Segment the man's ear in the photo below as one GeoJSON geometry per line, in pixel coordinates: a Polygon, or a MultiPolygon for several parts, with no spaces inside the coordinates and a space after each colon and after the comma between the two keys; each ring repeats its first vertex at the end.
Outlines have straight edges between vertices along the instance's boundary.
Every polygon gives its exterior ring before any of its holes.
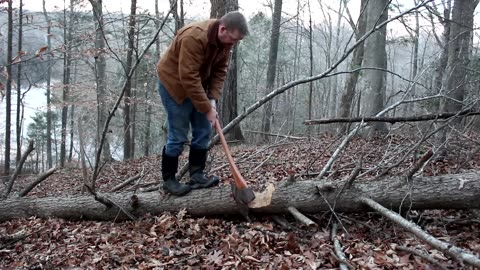
{"type": "Polygon", "coordinates": [[[220,24],[219,27],[220,31],[222,31],[222,32],[226,30],[227,29],[225,25],[220,24]]]}

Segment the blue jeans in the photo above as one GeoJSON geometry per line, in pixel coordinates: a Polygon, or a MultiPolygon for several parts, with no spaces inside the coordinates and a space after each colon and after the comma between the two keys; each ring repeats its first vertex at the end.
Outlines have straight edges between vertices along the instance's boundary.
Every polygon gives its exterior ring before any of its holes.
{"type": "Polygon", "coordinates": [[[168,131],[167,138],[167,142],[165,146],[165,154],[174,157],[178,156],[183,152],[184,146],[188,139],[188,134],[191,123],[192,131],[192,136],[191,147],[197,149],[202,150],[207,149],[210,141],[210,135],[212,130],[212,126],[207,119],[206,114],[197,111],[193,105],[192,101],[188,98],[184,100],[182,104],[178,104],[169,94],[162,82],[159,79],[158,84],[158,89],[162,102],[167,114],[167,124],[168,131]]]}

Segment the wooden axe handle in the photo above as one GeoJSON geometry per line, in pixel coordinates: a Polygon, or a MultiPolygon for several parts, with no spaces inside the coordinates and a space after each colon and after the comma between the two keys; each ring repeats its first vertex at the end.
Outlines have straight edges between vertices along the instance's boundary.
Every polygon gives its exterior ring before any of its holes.
{"type": "Polygon", "coordinates": [[[243,189],[247,188],[247,184],[246,182],[240,173],[232,157],[224,136],[218,119],[217,119],[214,124],[225,152],[232,173],[234,178],[236,187],[239,189],[243,189]]]}

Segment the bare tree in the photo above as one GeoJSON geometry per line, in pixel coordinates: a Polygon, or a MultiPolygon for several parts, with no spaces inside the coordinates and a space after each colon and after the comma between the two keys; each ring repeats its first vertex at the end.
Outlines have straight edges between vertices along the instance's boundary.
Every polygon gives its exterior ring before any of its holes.
{"type": "MultiPolygon", "coordinates": [[[[238,45],[235,45],[232,49],[231,56],[223,91],[222,98],[219,105],[219,112],[222,125],[226,125],[227,124],[238,116],[237,106],[238,108],[237,98],[238,94],[237,79],[238,45]]],[[[210,18],[219,18],[231,11],[238,10],[238,0],[210,0],[211,4],[211,9],[210,18]]],[[[236,125],[227,135],[226,133],[227,138],[234,140],[244,140],[240,125],[236,125]]]]}
{"type": "MultiPolygon", "coordinates": [[[[124,136],[124,160],[127,160],[133,158],[134,154],[132,150],[132,133],[130,117],[131,117],[132,92],[132,82],[131,78],[127,78],[125,91],[124,102],[124,130],[123,128],[124,136]]],[[[136,0],[131,0],[131,10],[129,22],[128,41],[128,47],[126,63],[125,69],[125,73],[128,74],[131,69],[133,61],[133,56],[135,36],[135,28],[136,22],[135,18],[136,10],[136,0]]]]}
{"type": "MultiPolygon", "coordinates": [[[[344,92],[341,98],[339,117],[350,117],[352,110],[352,105],[355,94],[355,90],[357,85],[360,73],[360,70],[348,74],[346,82],[344,92]]],[[[366,28],[366,16],[367,18],[366,6],[367,0],[361,0],[360,4],[360,8],[361,12],[357,24],[355,24],[346,5],[346,9],[348,17],[348,21],[351,26],[354,30],[356,40],[358,40],[365,34],[366,28]]],[[[361,42],[355,49],[353,53],[353,57],[350,64],[350,68],[353,69],[360,67],[362,65],[364,53],[364,42],[361,42]]],[[[342,134],[346,132],[349,126],[348,124],[344,124],[339,126],[339,133],[342,134]]]]}
{"type": "MultiPolygon", "coordinates": [[[[386,26],[383,26],[372,34],[365,42],[365,47],[364,66],[367,67],[380,68],[378,69],[365,70],[366,90],[362,103],[363,107],[363,114],[366,116],[372,116],[379,112],[383,109],[386,89],[385,80],[385,72],[381,70],[386,70],[387,60],[385,47],[386,45],[386,26]]],[[[367,6],[367,29],[373,29],[378,25],[386,21],[388,16],[388,7],[389,1],[385,0],[369,0],[367,6]]],[[[374,124],[367,132],[385,131],[386,127],[385,123],[380,122],[374,124]]]]}
{"type": "Polygon", "coordinates": [[[5,136],[5,151],[4,170],[4,174],[8,175],[10,171],[10,152],[11,148],[10,144],[11,136],[11,100],[12,78],[12,65],[11,63],[13,47],[13,12],[12,1],[8,1],[8,6],[7,10],[8,16],[8,23],[7,46],[7,61],[6,65],[7,69],[7,79],[5,95],[6,105],[5,136]]]}
{"type": "MultiPolygon", "coordinates": [[[[17,65],[17,91],[16,126],[16,145],[17,149],[16,158],[17,165],[21,158],[21,146],[22,140],[21,136],[22,128],[22,123],[21,102],[22,104],[21,95],[21,80],[22,64],[20,61],[17,65]]],[[[23,0],[20,0],[19,4],[18,23],[19,23],[18,28],[18,54],[21,54],[22,49],[23,29],[23,0]]]]}
{"type": "MultiPolygon", "coordinates": [[[[274,6],[274,10],[272,18],[271,40],[269,54],[269,58],[267,72],[267,84],[265,94],[270,93],[274,87],[276,71],[276,67],[278,51],[278,46],[280,34],[280,28],[282,5],[282,0],[275,0],[274,6]]],[[[268,141],[269,137],[267,134],[271,132],[271,122],[273,111],[272,102],[268,102],[265,106],[262,124],[262,130],[265,134],[263,139],[268,141]]]]}
{"type": "MultiPolygon", "coordinates": [[[[101,134],[101,130],[105,125],[107,118],[107,106],[106,79],[107,81],[106,72],[105,41],[102,33],[103,31],[104,20],[103,11],[103,4],[102,0],[91,0],[90,3],[91,3],[94,16],[95,32],[95,47],[96,51],[95,58],[96,90],[97,96],[97,142],[100,142],[101,134]]],[[[105,138],[102,148],[102,160],[108,161],[112,159],[108,137],[105,138]]]]}
{"type": "MultiPolygon", "coordinates": [[[[52,148],[52,141],[51,137],[52,131],[52,123],[51,100],[51,76],[52,72],[51,54],[47,54],[47,59],[48,67],[47,65],[46,84],[47,111],[46,121],[47,119],[47,141],[46,145],[47,155],[47,162],[49,168],[53,167],[52,148]]],[[[43,0],[43,12],[46,24],[47,24],[47,50],[51,50],[51,22],[45,7],[46,0],[43,0]]]]}
{"type": "Polygon", "coordinates": [[[61,136],[60,162],[60,166],[63,167],[65,163],[66,159],[66,145],[67,129],[68,113],[69,91],[70,87],[71,65],[71,52],[72,30],[68,28],[69,23],[67,23],[67,10],[66,5],[64,0],[63,25],[64,45],[65,49],[63,57],[63,84],[62,99],[61,136]]]}
{"type": "Polygon", "coordinates": [[[470,56],[470,45],[471,35],[473,28],[473,16],[475,8],[478,3],[474,0],[456,0],[454,3],[452,13],[452,20],[451,24],[447,66],[444,78],[443,85],[445,87],[444,92],[450,98],[444,99],[441,108],[442,111],[451,112],[462,110],[465,93],[465,82],[470,56]]]}

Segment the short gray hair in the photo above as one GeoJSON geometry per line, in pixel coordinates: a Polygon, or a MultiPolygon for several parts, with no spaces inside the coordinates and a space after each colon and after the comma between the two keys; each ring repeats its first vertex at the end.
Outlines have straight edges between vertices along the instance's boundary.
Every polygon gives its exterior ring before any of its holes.
{"type": "Polygon", "coordinates": [[[247,36],[249,33],[247,22],[244,16],[244,15],[237,11],[227,12],[224,16],[223,15],[220,19],[220,23],[230,30],[238,30],[241,35],[247,36]]]}

